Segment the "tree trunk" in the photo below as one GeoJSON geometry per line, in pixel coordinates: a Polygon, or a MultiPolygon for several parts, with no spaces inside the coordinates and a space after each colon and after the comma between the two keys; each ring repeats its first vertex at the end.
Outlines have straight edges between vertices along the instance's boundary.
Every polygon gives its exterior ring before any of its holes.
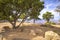
{"type": "Polygon", "coordinates": [[[17,29],[20,25],[21,27],[21,24],[27,19],[23,19],[19,25],[18,24],[17,29]]]}
{"type": "Polygon", "coordinates": [[[13,25],[13,29],[17,28],[16,27],[14,23],[13,25]]]}
{"type": "Polygon", "coordinates": [[[34,18],[33,23],[35,23],[35,19],[34,18]]]}
{"type": "Polygon", "coordinates": [[[16,27],[16,21],[14,21],[13,24],[13,29],[17,28],[16,27]]]}
{"type": "Polygon", "coordinates": [[[21,22],[17,27],[18,27],[25,21],[28,16],[29,15],[26,15],[21,22]]]}
{"type": "Polygon", "coordinates": [[[50,20],[48,19],[47,21],[47,25],[50,25],[50,22],[49,24],[50,20]]]}
{"type": "Polygon", "coordinates": [[[48,24],[50,20],[48,18],[47,22],[48,24]]]}

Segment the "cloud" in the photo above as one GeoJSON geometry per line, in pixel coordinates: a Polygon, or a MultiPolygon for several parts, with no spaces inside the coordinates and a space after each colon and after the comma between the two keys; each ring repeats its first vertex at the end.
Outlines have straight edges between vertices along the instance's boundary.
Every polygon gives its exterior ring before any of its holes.
{"type": "Polygon", "coordinates": [[[42,2],[45,0],[40,0],[42,2]]]}
{"type": "Polygon", "coordinates": [[[45,8],[39,13],[42,15],[39,15],[39,19],[40,17],[42,20],[42,16],[46,11],[49,11],[45,8]]]}
{"type": "Polygon", "coordinates": [[[47,8],[51,6],[52,5],[54,4],[49,4],[44,6],[47,7],[47,8]]]}
{"type": "Polygon", "coordinates": [[[45,4],[45,8],[50,10],[54,10],[56,8],[57,4],[51,4],[53,3],[46,5],[45,4]]]}
{"type": "Polygon", "coordinates": [[[54,15],[54,19],[57,19],[55,20],[59,19],[59,13],[58,13],[53,10],[51,10],[44,8],[40,13],[42,14],[38,16],[40,17],[39,18],[43,19],[42,18],[42,16],[46,11],[47,13],[47,11],[52,13],[54,15]]]}
{"type": "Polygon", "coordinates": [[[40,12],[42,14],[38,16],[40,17],[39,18],[43,19],[42,18],[42,16],[44,13],[48,11],[52,13],[53,15],[54,13],[54,19],[57,19],[55,20],[59,19],[59,13],[58,13],[54,11],[57,5],[60,5],[60,2],[57,0],[50,0],[52,1],[47,0],[49,1],[45,0],[45,5],[44,3],[45,8],[40,12]],[[50,3],[49,4],[49,2],[50,2],[50,3]]]}

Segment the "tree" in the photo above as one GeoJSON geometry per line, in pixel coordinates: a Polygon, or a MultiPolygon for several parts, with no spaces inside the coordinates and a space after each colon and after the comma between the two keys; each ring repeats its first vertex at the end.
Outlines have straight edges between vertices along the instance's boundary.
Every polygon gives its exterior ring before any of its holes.
{"type": "MultiPolygon", "coordinates": [[[[55,10],[55,12],[58,12],[60,17],[60,6],[58,5],[55,10]]],[[[60,23],[60,19],[59,17],[59,21],[60,23]]]]}
{"type": "MultiPolygon", "coordinates": [[[[33,23],[35,23],[35,20],[40,19],[38,17],[40,14],[41,13],[35,9],[33,9],[31,14],[30,15],[30,19],[33,19],[33,23]]],[[[41,11],[42,8],[43,10],[43,7],[39,7],[41,8],[40,11],[41,11]]]]}
{"type": "MultiPolygon", "coordinates": [[[[36,3],[34,6],[34,7],[31,12],[29,17],[31,18],[29,19],[34,19],[33,23],[34,22],[35,24],[35,20],[40,19],[38,16],[40,15],[40,11],[45,7],[41,4],[43,3],[38,4],[40,5],[40,9],[36,3]]],[[[41,1],[42,1],[43,0],[41,0],[41,1]]]]}
{"type": "Polygon", "coordinates": [[[43,19],[45,19],[49,24],[50,19],[54,18],[54,15],[50,12],[45,12],[47,13],[43,14],[43,19]]]}
{"type": "Polygon", "coordinates": [[[30,14],[34,15],[34,13],[32,11],[40,12],[41,11],[43,6],[43,2],[40,2],[40,0],[0,0],[0,12],[1,16],[0,14],[0,19],[7,20],[12,24],[13,28],[16,28],[17,27],[16,24],[18,17],[19,19],[21,15],[25,14],[25,16],[24,16],[22,21],[18,26],[19,27],[22,22],[24,22],[25,19],[26,21],[26,18],[30,16],[30,14]]]}
{"type": "Polygon", "coordinates": [[[33,23],[35,23],[35,20],[41,19],[37,16],[39,16],[37,12],[36,14],[30,16],[30,19],[33,19],[33,23]]]}

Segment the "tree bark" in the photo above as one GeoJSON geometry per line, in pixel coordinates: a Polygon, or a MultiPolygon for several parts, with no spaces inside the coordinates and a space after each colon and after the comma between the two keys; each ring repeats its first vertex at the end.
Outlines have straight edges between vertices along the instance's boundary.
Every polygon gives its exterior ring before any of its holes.
{"type": "Polygon", "coordinates": [[[17,28],[16,27],[16,22],[14,22],[13,25],[13,29],[17,28]]]}
{"type": "Polygon", "coordinates": [[[18,27],[25,21],[28,16],[29,15],[26,15],[21,22],[17,27],[18,27]]]}
{"type": "Polygon", "coordinates": [[[50,20],[48,18],[47,22],[48,24],[50,20]]]}
{"type": "Polygon", "coordinates": [[[34,18],[33,23],[35,23],[35,19],[34,18]]]}

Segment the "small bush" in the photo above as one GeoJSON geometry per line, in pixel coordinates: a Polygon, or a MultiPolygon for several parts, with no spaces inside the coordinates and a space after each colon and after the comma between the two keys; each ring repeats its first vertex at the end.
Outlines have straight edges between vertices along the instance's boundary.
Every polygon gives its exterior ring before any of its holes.
{"type": "Polygon", "coordinates": [[[10,30],[11,28],[9,26],[5,26],[2,28],[6,31],[10,30]]]}
{"type": "Polygon", "coordinates": [[[55,25],[57,23],[51,22],[48,23],[51,24],[55,25]]]}
{"type": "Polygon", "coordinates": [[[46,22],[45,25],[53,25],[51,24],[55,25],[57,23],[51,22],[46,22]]]}

